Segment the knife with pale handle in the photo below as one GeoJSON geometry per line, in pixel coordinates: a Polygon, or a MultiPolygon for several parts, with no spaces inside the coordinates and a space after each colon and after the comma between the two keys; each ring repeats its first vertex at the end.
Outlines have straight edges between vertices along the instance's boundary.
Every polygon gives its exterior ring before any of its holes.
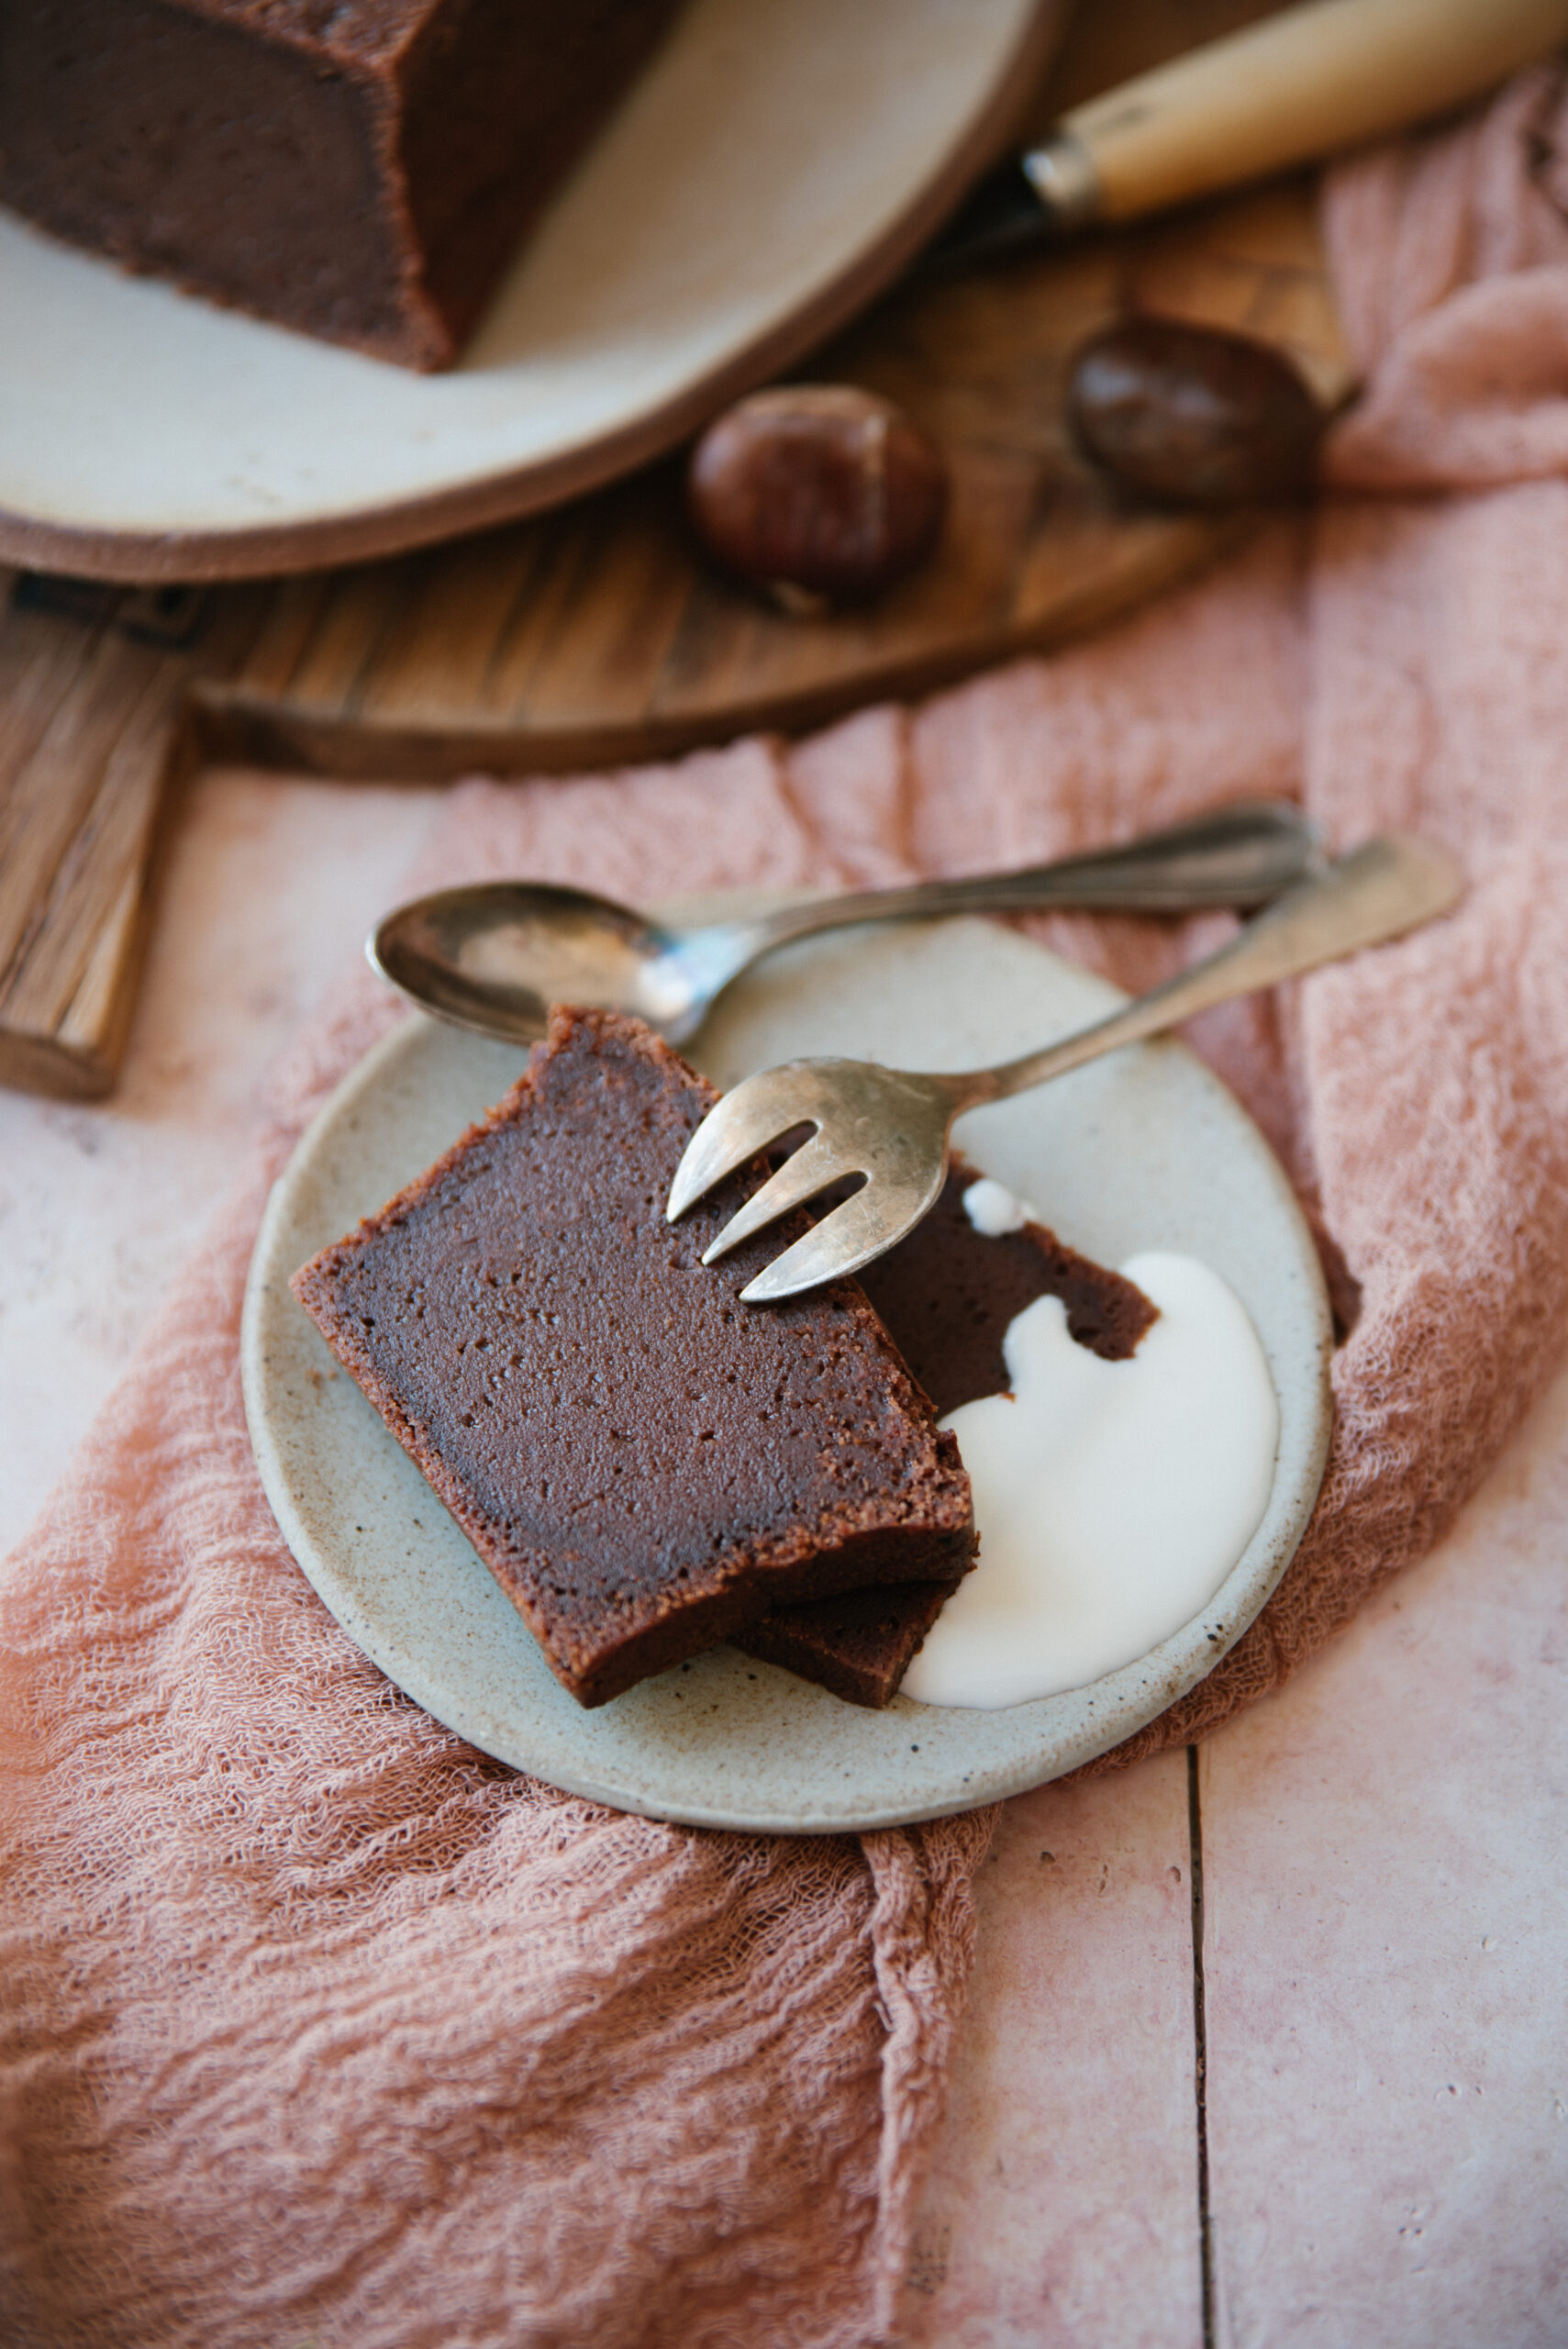
{"type": "Polygon", "coordinates": [[[1472,99],[1568,39],[1568,0],[1307,0],[1132,79],[1071,110],[1038,145],[981,183],[927,253],[928,264],[942,270],[1094,227],[1130,220],[1254,180],[1440,115],[1472,99]]]}

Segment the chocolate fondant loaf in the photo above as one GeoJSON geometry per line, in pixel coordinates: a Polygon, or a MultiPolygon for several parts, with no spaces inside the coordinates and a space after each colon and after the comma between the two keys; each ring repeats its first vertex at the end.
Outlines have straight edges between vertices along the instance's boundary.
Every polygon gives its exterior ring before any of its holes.
{"type": "MultiPolygon", "coordinates": [[[[911,1372],[940,1416],[1008,1387],[1002,1343],[1010,1321],[1042,1295],[1058,1296],[1066,1306],[1069,1331],[1081,1343],[1107,1360],[1127,1360],[1155,1317],[1157,1309],[1133,1283],[1075,1252],[1037,1222],[990,1237],[974,1229],[963,1199],[978,1172],[956,1155],[936,1208],[902,1243],[862,1271],[858,1278],[911,1372]]],[[[820,1683],[846,1700],[878,1709],[887,1704],[948,1598],[958,1586],[954,1580],[866,1592],[773,1610],[736,1642],[746,1653],[820,1683]]]]}
{"type": "Polygon", "coordinates": [[[949,1580],[970,1563],[973,1539],[968,1485],[956,1453],[860,1288],[848,1281],[762,1311],[740,1305],[739,1291],[790,1233],[774,1230],[706,1269],[699,1258],[761,1168],[671,1227],[663,1207],[684,1142],[717,1096],[641,1023],[611,1013],[557,1011],[522,1080],[433,1168],[295,1276],[295,1293],[528,1620],[559,1679],[587,1706],[738,1632],[770,1608],[870,1586],[949,1580]]]}
{"type": "Polygon", "coordinates": [[[0,199],[61,238],[231,306],[423,370],[448,365],[482,312],[519,239],[657,41],[674,0],[6,0],[0,7],[0,199]]]}

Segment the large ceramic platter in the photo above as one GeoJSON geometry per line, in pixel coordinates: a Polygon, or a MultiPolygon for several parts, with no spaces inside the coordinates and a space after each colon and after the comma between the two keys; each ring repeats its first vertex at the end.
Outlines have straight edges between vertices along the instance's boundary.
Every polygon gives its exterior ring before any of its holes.
{"type": "Polygon", "coordinates": [[[1047,59],[1064,0],[688,0],[666,44],[573,177],[517,262],[459,368],[426,377],[229,313],[71,250],[0,213],[0,556],[42,567],[122,579],[237,577],[376,555],[530,511],[604,481],[676,442],[727,397],[802,354],[892,279],[997,147],[1047,59]]]}
{"type": "MultiPolygon", "coordinates": [[[[1230,1096],[1188,1051],[1173,1041],[1133,1048],[962,1121],[958,1136],[968,1156],[1036,1206],[1068,1241],[1112,1265],[1146,1248],[1186,1251],[1216,1267],[1244,1301],[1265,1348],[1280,1406],[1281,1431],[1272,1497],[1251,1544],[1202,1615],[1138,1661],[1081,1689],[995,1712],[924,1707],[900,1696],[883,1714],[852,1707],[784,1673],[718,1649],[586,1713],[556,1683],[519,1616],[287,1291],[291,1272],[428,1163],[519,1073],[523,1053],[415,1018],[374,1051],[323,1109],[274,1191],[258,1241],[246,1305],[242,1354],[252,1437],[268,1496],[295,1556],[341,1625],[401,1689],[484,1751],[567,1789],[662,1818],[755,1831],[840,1831],[936,1815],[1016,1792],[1072,1768],[1149,1722],[1211,1667],[1262,1607],[1297,1544],[1318,1487],[1329,1435],[1329,1317],[1313,1245],[1276,1160],[1230,1096]]],[[[822,1049],[933,1066],[973,1065],[1039,1044],[1112,1007],[1116,991],[997,925],[963,921],[850,933],[791,947],[737,985],[705,1029],[693,1056],[721,1086],[791,1053],[822,1049]]]]}

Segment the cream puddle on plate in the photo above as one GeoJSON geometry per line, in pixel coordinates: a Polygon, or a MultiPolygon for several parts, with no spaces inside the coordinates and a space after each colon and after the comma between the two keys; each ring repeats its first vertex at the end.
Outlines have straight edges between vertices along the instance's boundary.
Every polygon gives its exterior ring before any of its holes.
{"type": "MultiPolygon", "coordinates": [[[[1241,1557],[1265,1513],[1274,1476],[1281,1418],[1264,1353],[1244,1308],[1222,1278],[1196,1258],[1167,1251],[1135,1254],[1119,1268],[1160,1310],[1129,1360],[1106,1361],[1071,1339],[1062,1300],[1041,1297],[1014,1319],[1003,1342],[1011,1391],[966,1404],[947,1417],[973,1483],[980,1559],[947,1604],[906,1672],[903,1695],[928,1705],[996,1709],[1079,1688],[1140,1658],[1201,1611],[1241,1557]]],[[[977,1228],[993,1232],[1017,1228],[1026,1212],[989,1181],[965,1197],[977,1228]]]]}

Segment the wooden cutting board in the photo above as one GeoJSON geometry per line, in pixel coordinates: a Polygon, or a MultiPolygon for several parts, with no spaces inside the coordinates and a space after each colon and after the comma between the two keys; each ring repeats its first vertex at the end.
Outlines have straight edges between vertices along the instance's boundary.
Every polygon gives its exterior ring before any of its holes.
{"type": "MultiPolygon", "coordinates": [[[[132,591],[17,575],[0,621],[0,1082],[86,1097],[111,1086],[130,1008],[159,835],[177,783],[204,758],[227,757],[348,777],[438,779],[473,770],[544,773],[660,757],[756,727],[799,729],[883,695],[921,692],[1021,649],[1047,646],[1101,624],[1209,562],[1252,527],[1252,518],[1179,516],[1128,503],[1081,459],[1065,430],[1062,391],[1071,354],[1088,333],[1126,309],[1150,309],[1244,329],[1289,351],[1330,402],[1351,388],[1307,184],[1299,181],[1206,209],[1181,221],[895,294],[799,373],[887,391],[940,438],[952,468],[951,512],[942,545],[921,573],[869,612],[811,622],[783,618],[707,568],[684,527],[678,464],[662,464],[554,514],[401,559],[243,587],[132,591]]],[[[1046,95],[1054,106],[1260,9],[1142,5],[1086,15],[1099,29],[1046,95]]]]}

